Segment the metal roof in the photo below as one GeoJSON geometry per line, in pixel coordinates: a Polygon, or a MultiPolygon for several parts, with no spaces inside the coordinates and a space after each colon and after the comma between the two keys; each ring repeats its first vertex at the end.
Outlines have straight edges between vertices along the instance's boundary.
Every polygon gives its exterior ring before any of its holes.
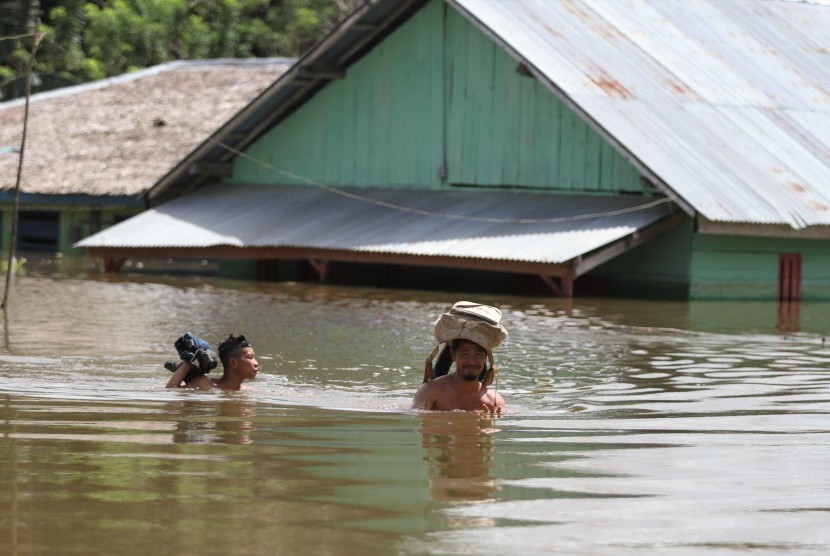
{"type": "Polygon", "coordinates": [[[447,0],[510,52],[631,159],[638,168],[686,207],[711,221],[790,225],[793,229],[830,224],[830,6],[768,0],[574,0],[566,2],[542,0],[447,0]]]}
{"type": "Polygon", "coordinates": [[[338,189],[302,186],[224,185],[207,187],[154,208],[78,242],[78,247],[118,250],[122,254],[131,249],[207,249],[222,246],[236,248],[301,248],[351,252],[350,260],[360,260],[353,253],[374,253],[420,257],[467,258],[552,265],[579,262],[578,273],[591,269],[580,257],[624,240],[632,247],[646,229],[671,217],[675,210],[671,203],[639,197],[579,196],[552,196],[530,192],[431,191],[367,188],[338,189]]]}
{"type": "MultiPolygon", "coordinates": [[[[712,222],[782,225],[797,229],[830,223],[830,5],[769,0],[445,0],[506,50],[631,161],[644,174],[690,214],[712,222]]],[[[155,202],[198,184],[190,171],[199,162],[227,162],[265,131],[291,113],[414,13],[427,0],[373,0],[365,4],[297,62],[287,74],[168,173],[148,194],[155,202]]]]}

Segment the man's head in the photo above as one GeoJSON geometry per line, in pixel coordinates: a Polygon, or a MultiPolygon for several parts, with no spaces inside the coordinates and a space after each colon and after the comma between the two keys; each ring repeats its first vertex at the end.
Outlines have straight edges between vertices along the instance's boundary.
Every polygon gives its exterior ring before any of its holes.
{"type": "Polygon", "coordinates": [[[231,358],[239,359],[242,355],[245,348],[252,348],[252,344],[246,339],[244,335],[237,336],[229,335],[229,337],[218,345],[218,352],[219,358],[223,366],[227,368],[231,358]]]}
{"type": "Polygon", "coordinates": [[[481,374],[485,367],[487,361],[488,353],[486,349],[480,345],[469,340],[459,338],[451,341],[451,352],[452,358],[456,365],[456,371],[464,380],[471,381],[479,380],[481,374]]]}
{"type": "Polygon", "coordinates": [[[259,367],[252,345],[244,336],[235,336],[231,335],[223,342],[218,346],[219,356],[224,368],[224,373],[221,381],[227,377],[233,377],[232,380],[241,382],[241,381],[254,379],[256,377],[259,367]]]}

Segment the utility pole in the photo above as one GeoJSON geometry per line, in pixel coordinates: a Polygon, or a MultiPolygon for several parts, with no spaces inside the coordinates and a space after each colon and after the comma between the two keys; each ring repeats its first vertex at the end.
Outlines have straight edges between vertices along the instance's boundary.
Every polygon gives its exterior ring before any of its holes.
{"type": "Polygon", "coordinates": [[[16,246],[18,229],[20,188],[23,167],[28,126],[29,102],[32,84],[32,77],[37,51],[43,36],[40,27],[40,21],[38,17],[34,24],[33,43],[27,69],[24,116],[21,143],[19,151],[19,160],[16,181],[12,215],[12,234],[9,252],[8,263],[3,300],[0,308],[5,311],[8,305],[9,293],[16,246]]]}

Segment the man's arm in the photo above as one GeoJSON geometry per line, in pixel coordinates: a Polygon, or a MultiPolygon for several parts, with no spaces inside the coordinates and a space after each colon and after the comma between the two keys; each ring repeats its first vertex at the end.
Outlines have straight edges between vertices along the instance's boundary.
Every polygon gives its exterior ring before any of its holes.
{"type": "Polygon", "coordinates": [[[183,384],[187,374],[195,367],[190,363],[184,360],[174,372],[173,375],[166,385],[166,388],[176,388],[183,387],[207,389],[213,388],[213,383],[210,378],[203,374],[193,378],[188,382],[183,384]]]}
{"type": "Polygon", "coordinates": [[[173,375],[170,379],[166,385],[166,388],[176,388],[181,387],[184,380],[189,371],[193,368],[191,364],[187,362],[183,361],[173,373],[173,375]]]}
{"type": "Polygon", "coordinates": [[[498,392],[494,392],[495,394],[497,408],[498,407],[502,409],[506,408],[506,403],[502,397],[498,392]]]}
{"type": "Polygon", "coordinates": [[[493,396],[492,401],[487,401],[483,402],[479,411],[486,414],[501,415],[506,406],[505,401],[498,392],[493,392],[493,396]]]}

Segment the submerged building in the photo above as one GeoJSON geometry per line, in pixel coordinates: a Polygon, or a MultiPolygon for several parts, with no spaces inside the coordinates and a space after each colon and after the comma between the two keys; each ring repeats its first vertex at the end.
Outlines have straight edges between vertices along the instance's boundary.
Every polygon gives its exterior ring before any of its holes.
{"type": "Polygon", "coordinates": [[[451,289],[481,280],[523,293],[541,285],[562,296],[583,293],[654,297],[798,300],[830,298],[830,16],[830,6],[761,0],[684,0],[657,2],[614,0],[533,1],[524,0],[374,0],[366,3],[301,58],[278,80],[171,168],[146,192],[148,211],[77,243],[115,268],[129,257],[205,257],[222,259],[226,273],[273,280],[309,277],[406,287],[431,282],[451,289]]]}
{"type": "MultiPolygon", "coordinates": [[[[20,185],[20,205],[17,250],[25,252],[71,253],[74,242],[143,211],[147,206],[144,194],[176,163],[280,76],[294,61],[290,59],[230,60],[175,61],[113,78],[36,94],[31,97],[20,185]]],[[[24,123],[25,98],[0,103],[0,153],[0,192],[0,212],[3,252],[11,246],[12,212],[24,123]]]]}

